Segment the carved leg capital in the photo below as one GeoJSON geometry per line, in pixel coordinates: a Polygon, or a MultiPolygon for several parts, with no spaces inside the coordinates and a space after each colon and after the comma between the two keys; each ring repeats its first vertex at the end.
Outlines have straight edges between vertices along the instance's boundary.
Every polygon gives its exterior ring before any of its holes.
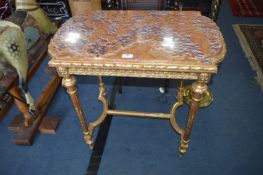
{"type": "Polygon", "coordinates": [[[192,85],[192,100],[194,101],[199,102],[203,99],[205,92],[209,91],[208,90],[208,88],[206,84],[202,82],[197,81],[198,82],[194,82],[192,85]]]}
{"type": "Polygon", "coordinates": [[[67,93],[70,95],[71,94],[75,94],[77,92],[76,83],[76,78],[73,76],[65,76],[64,78],[63,76],[62,82],[62,86],[63,86],[67,89],[67,93]]]}

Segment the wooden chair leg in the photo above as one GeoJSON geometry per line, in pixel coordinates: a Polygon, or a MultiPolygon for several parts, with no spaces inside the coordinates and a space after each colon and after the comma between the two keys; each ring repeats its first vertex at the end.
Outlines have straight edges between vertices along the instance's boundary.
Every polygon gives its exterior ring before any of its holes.
{"type": "Polygon", "coordinates": [[[26,104],[21,101],[25,100],[22,98],[20,94],[20,90],[16,87],[12,87],[9,91],[10,94],[15,97],[15,103],[20,112],[23,114],[24,120],[24,124],[26,127],[30,126],[33,122],[31,115],[28,111],[28,108],[27,104],[26,104]]]}

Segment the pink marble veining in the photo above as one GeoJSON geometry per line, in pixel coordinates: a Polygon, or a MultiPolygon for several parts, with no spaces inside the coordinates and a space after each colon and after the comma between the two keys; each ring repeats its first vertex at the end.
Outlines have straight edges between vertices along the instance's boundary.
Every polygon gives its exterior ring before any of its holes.
{"type": "Polygon", "coordinates": [[[49,48],[49,52],[53,59],[64,61],[69,58],[87,62],[97,61],[112,62],[123,62],[149,63],[153,62],[164,63],[177,63],[200,64],[210,65],[222,60],[225,51],[223,38],[218,28],[214,22],[207,17],[201,16],[199,12],[181,11],[177,12],[171,11],[98,11],[94,12],[90,12],[85,16],[76,16],[67,21],[59,30],[51,41],[49,48]]]}

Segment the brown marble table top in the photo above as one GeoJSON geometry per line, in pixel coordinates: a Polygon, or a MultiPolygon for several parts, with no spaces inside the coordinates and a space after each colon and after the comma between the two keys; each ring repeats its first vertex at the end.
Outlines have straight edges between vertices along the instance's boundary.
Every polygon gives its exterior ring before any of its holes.
{"type": "MultiPolygon", "coordinates": [[[[60,28],[51,41],[49,45],[49,53],[52,58],[48,65],[54,67],[99,68],[125,70],[135,69],[142,70],[160,70],[164,69],[167,71],[204,72],[215,73],[217,70],[217,64],[223,60],[226,51],[224,41],[220,31],[216,24],[208,18],[203,16],[198,12],[186,11],[96,11],[89,12],[84,16],[76,16],[70,19],[60,28]]],[[[88,70],[85,74],[89,74],[88,70]]]]}

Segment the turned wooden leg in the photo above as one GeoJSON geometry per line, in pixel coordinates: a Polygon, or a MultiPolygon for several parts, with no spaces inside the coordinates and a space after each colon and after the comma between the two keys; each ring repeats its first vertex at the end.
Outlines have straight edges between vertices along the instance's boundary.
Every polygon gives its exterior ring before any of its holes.
{"type": "Polygon", "coordinates": [[[75,77],[71,75],[67,75],[69,76],[64,76],[62,80],[62,85],[67,89],[67,93],[68,93],[70,97],[77,115],[77,116],[79,120],[83,130],[84,138],[87,144],[91,144],[92,142],[90,134],[89,134],[87,125],[85,119],[80,103],[77,92],[76,81],[75,77]]]}
{"type": "Polygon", "coordinates": [[[20,94],[20,90],[16,87],[14,87],[10,89],[9,92],[12,96],[16,97],[15,99],[15,103],[20,112],[23,114],[24,120],[24,125],[27,127],[31,125],[32,125],[32,124],[34,120],[34,119],[31,115],[28,110],[28,108],[27,104],[23,103],[23,99],[20,94]]]}
{"type": "Polygon", "coordinates": [[[194,120],[195,120],[196,114],[198,110],[199,106],[199,102],[204,98],[204,94],[208,91],[208,88],[205,82],[201,81],[197,81],[192,84],[191,96],[192,102],[191,102],[188,116],[188,120],[184,131],[181,135],[181,139],[179,151],[181,155],[184,155],[186,152],[188,147],[189,139],[191,132],[194,120]]]}

